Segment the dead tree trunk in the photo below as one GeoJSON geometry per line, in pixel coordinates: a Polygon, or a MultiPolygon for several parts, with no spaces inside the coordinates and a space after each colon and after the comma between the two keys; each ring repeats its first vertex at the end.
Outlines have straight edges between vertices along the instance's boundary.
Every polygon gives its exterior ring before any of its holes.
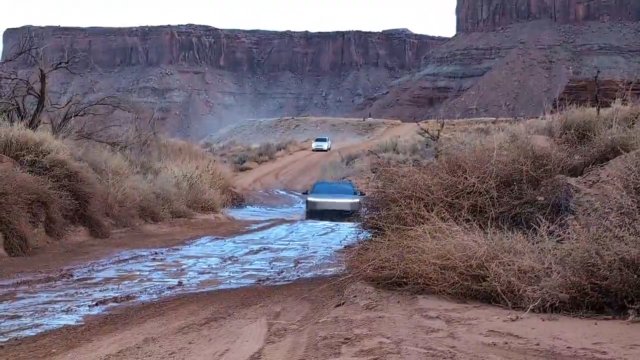
{"type": "Polygon", "coordinates": [[[601,110],[600,90],[600,86],[599,79],[600,71],[598,68],[596,74],[594,78],[595,86],[595,99],[597,115],[599,118],[601,110]]]}
{"type": "Polygon", "coordinates": [[[42,121],[42,117],[41,116],[44,110],[47,99],[47,74],[41,66],[38,70],[39,84],[39,88],[36,105],[30,118],[27,126],[29,129],[36,130],[39,128],[42,121]]]}

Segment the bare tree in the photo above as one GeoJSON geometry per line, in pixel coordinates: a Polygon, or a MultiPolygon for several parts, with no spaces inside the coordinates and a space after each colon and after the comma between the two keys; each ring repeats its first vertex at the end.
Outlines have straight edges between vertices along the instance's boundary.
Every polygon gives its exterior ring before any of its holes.
{"type": "Polygon", "coordinates": [[[596,68],[596,75],[594,76],[595,90],[595,101],[596,105],[597,115],[600,116],[601,110],[600,88],[600,84],[599,79],[600,73],[601,73],[599,68],[596,68]]]}
{"type": "MultiPolygon", "coordinates": [[[[47,109],[47,118],[53,135],[57,137],[66,137],[77,131],[85,130],[89,126],[89,122],[99,116],[103,121],[107,116],[111,115],[117,110],[128,111],[118,98],[111,96],[106,96],[95,99],[91,99],[88,95],[83,96],[75,94],[58,104],[50,103],[47,109]]],[[[100,129],[100,125],[95,124],[95,127],[100,129]]],[[[107,124],[102,126],[112,126],[107,124]]]]}
{"type": "Polygon", "coordinates": [[[66,72],[76,76],[81,76],[72,69],[80,60],[80,54],[74,54],[64,53],[59,59],[51,60],[47,55],[44,47],[37,46],[32,34],[26,34],[15,48],[9,51],[10,55],[0,64],[0,111],[10,124],[22,124],[29,129],[36,130],[44,124],[49,125],[52,133],[56,136],[68,136],[78,127],[86,127],[89,120],[98,118],[102,120],[116,110],[126,110],[115,96],[92,97],[88,94],[78,94],[66,95],[54,92],[49,89],[52,77],[58,72],[66,72]]]}
{"type": "Polygon", "coordinates": [[[436,159],[440,156],[440,141],[443,131],[445,127],[445,120],[440,118],[437,122],[438,126],[435,130],[427,128],[421,125],[421,123],[417,123],[419,129],[418,134],[423,138],[428,141],[426,145],[432,144],[435,151],[434,155],[436,159]]]}
{"type": "Polygon", "coordinates": [[[144,148],[155,140],[159,135],[157,127],[158,120],[155,109],[150,115],[143,115],[142,111],[133,112],[129,112],[129,118],[120,119],[125,122],[109,122],[98,125],[94,122],[86,121],[81,122],[75,129],[73,133],[73,139],[79,141],[88,141],[103,144],[115,149],[122,150],[131,150],[135,148],[144,148]]]}
{"type": "Polygon", "coordinates": [[[0,64],[0,107],[10,123],[20,123],[33,130],[40,127],[49,97],[48,89],[50,77],[56,72],[65,71],[71,72],[71,66],[78,58],[65,54],[64,58],[56,61],[48,61],[42,48],[36,46],[32,35],[26,34],[21,40],[17,47],[11,51],[7,59],[0,64]],[[20,71],[21,66],[26,65],[32,69],[20,71]]]}

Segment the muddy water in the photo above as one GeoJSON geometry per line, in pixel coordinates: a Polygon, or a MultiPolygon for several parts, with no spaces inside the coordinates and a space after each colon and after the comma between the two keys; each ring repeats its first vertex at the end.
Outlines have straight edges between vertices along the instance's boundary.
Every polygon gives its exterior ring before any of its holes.
{"type": "Polygon", "coordinates": [[[228,211],[230,215],[240,219],[259,220],[243,234],[228,238],[205,237],[180,247],[128,251],[106,259],[69,269],[55,277],[23,279],[0,282],[0,342],[14,338],[32,335],[66,325],[79,324],[85,316],[100,313],[120,303],[156,300],[163,297],[184,293],[248,286],[255,284],[280,284],[303,278],[335,274],[343,270],[343,264],[336,252],[357,240],[362,234],[357,224],[303,220],[304,205],[299,197],[294,194],[279,192],[271,195],[282,199],[267,206],[254,205],[228,211]]]}

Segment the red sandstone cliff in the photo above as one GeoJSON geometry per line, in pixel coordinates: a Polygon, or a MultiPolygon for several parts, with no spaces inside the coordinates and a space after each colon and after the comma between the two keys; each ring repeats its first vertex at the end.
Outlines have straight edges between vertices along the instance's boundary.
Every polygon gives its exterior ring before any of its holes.
{"type": "Polygon", "coordinates": [[[505,26],[520,22],[536,20],[550,20],[559,24],[566,24],[590,21],[640,21],[640,1],[636,0],[458,0],[457,9],[457,29],[459,33],[479,31],[493,31],[505,26]]]}
{"type": "Polygon", "coordinates": [[[360,114],[372,112],[378,116],[394,117],[397,113],[407,120],[435,117],[536,116],[553,109],[556,105],[579,104],[594,104],[593,77],[599,69],[605,104],[620,96],[638,98],[640,92],[640,0],[458,0],[458,34],[449,41],[431,52],[420,70],[394,83],[382,94],[367,99],[359,106],[360,114]]]}
{"type": "Polygon", "coordinates": [[[354,31],[320,33],[225,30],[204,26],[186,25],[130,28],[94,28],[26,27],[7,30],[4,35],[4,57],[8,55],[26,34],[32,34],[51,57],[67,54],[81,54],[84,76],[80,78],[70,76],[57,80],[57,87],[80,93],[88,91],[119,95],[156,110],[169,124],[170,131],[189,136],[204,136],[207,132],[241,119],[299,115],[346,115],[366,98],[382,91],[389,83],[420,67],[425,56],[448,39],[415,34],[405,30],[392,30],[379,33],[354,31]]]}
{"type": "Polygon", "coordinates": [[[442,43],[447,39],[415,34],[407,31],[399,30],[376,33],[355,31],[321,33],[224,30],[206,26],[187,25],[129,28],[77,28],[55,27],[28,27],[9,29],[4,33],[4,49],[5,55],[18,44],[24,34],[31,33],[54,53],[77,51],[86,55],[91,65],[103,69],[111,69],[127,66],[202,66],[231,71],[243,71],[269,73],[283,71],[298,73],[316,72],[323,73],[356,69],[367,66],[385,68],[391,70],[409,70],[419,66],[424,55],[435,46],[442,43]]]}
{"type": "Polygon", "coordinates": [[[51,55],[82,53],[85,77],[56,79],[57,86],[64,91],[117,94],[154,110],[166,123],[169,130],[182,135],[204,137],[209,132],[240,120],[255,118],[304,115],[366,115],[413,120],[435,117],[516,116],[536,116],[559,104],[592,102],[592,78],[599,69],[605,99],[612,99],[621,94],[639,96],[640,86],[640,0],[458,0],[458,34],[452,39],[438,38],[397,30],[379,33],[361,32],[338,32],[322,33],[225,30],[195,25],[133,28],[89,28],[25,27],[6,31],[4,37],[4,57],[26,32],[34,34],[51,55]]]}

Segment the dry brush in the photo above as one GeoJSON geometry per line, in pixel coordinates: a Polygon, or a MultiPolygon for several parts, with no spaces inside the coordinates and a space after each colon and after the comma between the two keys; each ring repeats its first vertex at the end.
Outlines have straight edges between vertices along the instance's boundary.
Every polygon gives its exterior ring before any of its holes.
{"type": "Polygon", "coordinates": [[[527,122],[487,136],[482,142],[469,141],[469,145],[445,146],[439,158],[428,163],[405,165],[384,161],[377,165],[368,202],[364,225],[374,233],[373,238],[353,250],[349,259],[349,267],[362,278],[384,286],[478,300],[522,310],[591,313],[620,313],[640,306],[640,148],[639,133],[640,108],[617,106],[597,114],[595,109],[574,109],[550,118],[527,122]]]}
{"type": "Polygon", "coordinates": [[[124,147],[114,147],[102,144],[56,139],[48,132],[30,130],[20,126],[2,126],[0,130],[0,155],[10,161],[0,164],[0,227],[6,252],[12,255],[23,255],[29,253],[34,232],[41,230],[49,237],[59,239],[73,226],[85,226],[94,237],[104,238],[109,236],[111,228],[131,226],[144,222],[155,222],[178,217],[187,217],[197,212],[216,212],[239,199],[227,178],[226,171],[211,154],[194,144],[158,137],[140,144],[124,147]]]}

